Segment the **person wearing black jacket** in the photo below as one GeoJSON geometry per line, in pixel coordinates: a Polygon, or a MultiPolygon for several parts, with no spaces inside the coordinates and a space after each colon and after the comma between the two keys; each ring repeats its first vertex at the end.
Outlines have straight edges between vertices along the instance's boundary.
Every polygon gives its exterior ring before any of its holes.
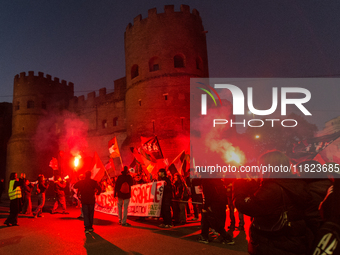
{"type": "MultiPolygon", "coordinates": [[[[313,229],[313,225],[319,222],[318,216],[313,212],[315,211],[313,200],[306,183],[302,179],[285,178],[278,178],[283,176],[282,173],[267,173],[262,179],[260,185],[255,182],[250,182],[247,180],[235,180],[234,185],[234,196],[233,198],[235,206],[240,212],[252,217],[252,221],[249,232],[249,237],[248,252],[252,255],[270,255],[274,254],[281,255],[306,254],[310,246],[311,229],[313,229]]],[[[259,159],[259,164],[275,166],[287,166],[289,169],[290,163],[288,158],[284,153],[277,151],[271,151],[262,155],[259,159]]],[[[284,174],[286,178],[290,174],[284,174]]]]}
{"type": "Polygon", "coordinates": [[[192,220],[194,221],[199,219],[199,214],[203,213],[202,212],[202,209],[203,199],[201,191],[201,179],[197,178],[192,178],[191,181],[191,186],[192,202],[194,213],[194,217],[192,220]]]}
{"type": "Polygon", "coordinates": [[[202,212],[201,228],[201,237],[197,240],[202,243],[209,243],[209,228],[212,228],[219,233],[222,239],[221,242],[225,244],[233,245],[234,243],[233,237],[225,230],[226,208],[227,201],[226,190],[222,180],[220,179],[203,179],[202,182],[203,189],[204,201],[202,212]]]}
{"type": "Polygon", "coordinates": [[[94,211],[95,201],[95,194],[99,195],[101,192],[101,188],[99,184],[94,180],[91,179],[91,171],[87,171],[85,174],[85,179],[81,180],[74,184],[74,188],[79,190],[78,191],[79,195],[80,193],[80,198],[82,205],[82,209],[84,218],[84,222],[85,232],[87,234],[90,232],[94,231],[93,226],[94,211]]]}
{"type": "Polygon", "coordinates": [[[173,204],[173,216],[175,224],[182,224],[186,223],[186,217],[185,210],[186,204],[183,202],[185,193],[185,185],[182,180],[179,173],[174,174],[173,191],[174,200],[172,206],[173,204]]]}
{"type": "MultiPolygon", "coordinates": [[[[335,173],[334,183],[328,190],[327,195],[321,203],[319,208],[324,222],[319,229],[310,252],[308,255],[324,254],[328,254],[339,255],[340,253],[340,203],[338,202],[340,195],[340,181],[339,176],[335,173]]],[[[333,165],[333,171],[339,170],[339,164],[332,163],[328,163],[328,170],[330,164],[333,165]]]]}
{"type": "Polygon", "coordinates": [[[125,221],[127,220],[128,206],[130,201],[131,195],[131,187],[133,184],[133,179],[131,175],[128,173],[130,173],[127,166],[124,166],[124,169],[118,177],[116,183],[114,191],[114,198],[118,197],[118,213],[119,223],[123,226],[129,226],[131,225],[125,221]],[[122,218],[122,209],[124,203],[124,213],[122,218]]]}
{"type": "Polygon", "coordinates": [[[159,170],[158,175],[158,181],[164,181],[164,187],[162,200],[161,209],[161,215],[163,219],[163,223],[158,226],[160,227],[169,228],[173,227],[172,223],[171,214],[171,206],[173,194],[172,193],[172,186],[171,181],[167,176],[166,170],[163,168],[159,170]]]}

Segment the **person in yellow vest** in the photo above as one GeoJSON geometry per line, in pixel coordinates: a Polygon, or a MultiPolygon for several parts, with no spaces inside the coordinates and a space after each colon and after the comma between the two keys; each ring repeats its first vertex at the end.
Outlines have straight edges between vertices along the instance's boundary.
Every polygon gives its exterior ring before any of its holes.
{"type": "Polygon", "coordinates": [[[10,226],[10,224],[13,226],[18,226],[17,222],[19,213],[21,208],[21,197],[22,199],[21,187],[23,184],[24,177],[19,180],[17,177],[17,173],[14,172],[10,174],[10,178],[9,185],[8,193],[10,200],[10,214],[4,223],[5,225],[10,226]]]}

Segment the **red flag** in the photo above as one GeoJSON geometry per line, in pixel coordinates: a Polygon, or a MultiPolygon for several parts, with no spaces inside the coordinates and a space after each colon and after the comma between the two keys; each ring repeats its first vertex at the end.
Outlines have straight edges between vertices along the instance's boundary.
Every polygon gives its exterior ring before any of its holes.
{"type": "Polygon", "coordinates": [[[109,162],[108,161],[105,165],[105,169],[108,170],[112,169],[112,171],[110,171],[115,173],[116,170],[115,167],[112,157],[111,159],[110,157],[109,162]]]}
{"type": "Polygon", "coordinates": [[[120,157],[120,153],[116,137],[112,138],[108,143],[108,145],[110,156],[110,158],[113,158],[120,157]]]}
{"type": "Polygon", "coordinates": [[[164,158],[163,155],[157,136],[153,137],[145,137],[141,136],[141,144],[143,149],[146,153],[150,155],[155,159],[162,159],[164,158]]]}
{"type": "Polygon", "coordinates": [[[52,161],[51,159],[49,166],[54,170],[58,170],[58,160],[56,158],[52,157],[52,161]]]}
{"type": "Polygon", "coordinates": [[[149,173],[151,173],[157,168],[155,168],[157,161],[144,151],[143,149],[139,148],[138,150],[133,147],[130,147],[131,150],[137,162],[141,164],[142,166],[143,167],[148,170],[149,173]]]}
{"type": "Polygon", "coordinates": [[[184,149],[173,161],[170,165],[170,166],[173,165],[182,176],[185,171],[185,169],[183,169],[183,165],[185,164],[186,154],[184,149]]]}
{"type": "Polygon", "coordinates": [[[103,177],[105,173],[105,168],[96,151],[93,158],[93,167],[91,171],[91,178],[97,181],[100,181],[103,177]]]}
{"type": "Polygon", "coordinates": [[[318,162],[323,165],[323,164],[327,163],[326,162],[320,154],[318,154],[312,159],[318,162]]]}

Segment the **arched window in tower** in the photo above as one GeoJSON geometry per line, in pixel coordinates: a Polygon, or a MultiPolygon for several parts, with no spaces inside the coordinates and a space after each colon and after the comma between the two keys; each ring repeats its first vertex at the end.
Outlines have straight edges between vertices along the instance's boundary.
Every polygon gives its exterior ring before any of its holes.
{"type": "Polygon", "coordinates": [[[105,129],[107,128],[107,120],[103,120],[102,123],[102,128],[105,129]]]}
{"type": "Polygon", "coordinates": [[[131,79],[135,78],[135,77],[139,76],[139,69],[138,65],[133,65],[131,69],[131,79]]]}
{"type": "Polygon", "coordinates": [[[42,109],[46,109],[46,102],[43,101],[42,104],[42,109]]]}
{"type": "Polygon", "coordinates": [[[196,69],[201,70],[203,70],[203,62],[201,58],[199,57],[197,57],[196,60],[196,69]]]}
{"type": "Polygon", "coordinates": [[[18,100],[15,105],[15,110],[19,110],[20,108],[20,102],[18,100]]]}
{"type": "Polygon", "coordinates": [[[180,54],[178,54],[174,56],[174,67],[177,68],[181,68],[185,67],[184,62],[184,56],[180,54]]]}
{"type": "Polygon", "coordinates": [[[29,109],[33,109],[35,105],[34,106],[34,101],[33,100],[29,100],[28,102],[27,100],[27,108],[29,109]]]}
{"type": "Polygon", "coordinates": [[[118,126],[118,117],[115,117],[113,120],[113,126],[118,126]]]}
{"type": "Polygon", "coordinates": [[[160,69],[159,63],[159,59],[158,57],[154,57],[150,59],[149,64],[149,71],[151,72],[156,71],[160,69]]]}

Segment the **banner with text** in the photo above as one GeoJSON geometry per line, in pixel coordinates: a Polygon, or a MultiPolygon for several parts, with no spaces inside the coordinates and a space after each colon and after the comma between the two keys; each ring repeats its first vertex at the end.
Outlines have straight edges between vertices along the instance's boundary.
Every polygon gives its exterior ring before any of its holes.
{"type": "MultiPolygon", "coordinates": [[[[128,208],[128,216],[142,216],[147,217],[151,216],[156,217],[160,217],[162,199],[164,187],[164,181],[160,182],[155,182],[143,184],[135,185],[131,187],[131,195],[130,202],[128,208]]],[[[114,191],[102,193],[96,198],[95,210],[100,212],[114,215],[118,215],[118,198],[114,198],[114,191]]]]}

